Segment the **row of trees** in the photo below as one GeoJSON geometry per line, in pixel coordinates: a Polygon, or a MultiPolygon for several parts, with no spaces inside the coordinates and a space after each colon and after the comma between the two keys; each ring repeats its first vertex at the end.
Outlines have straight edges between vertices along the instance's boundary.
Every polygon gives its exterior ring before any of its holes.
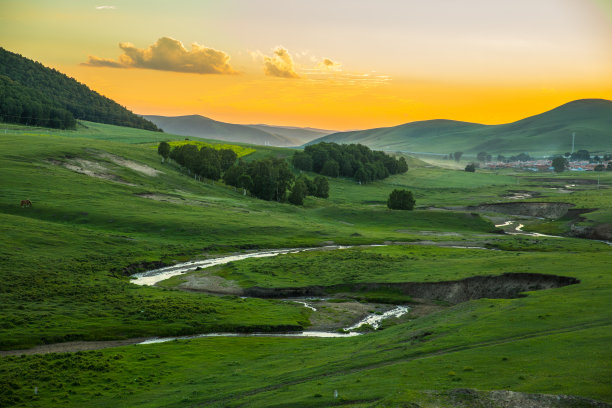
{"type": "Polygon", "coordinates": [[[577,161],[587,161],[591,163],[598,163],[607,162],[612,160],[612,154],[607,153],[602,156],[596,155],[592,156],[588,150],[581,149],[574,153],[566,152],[564,155],[565,158],[572,162],[577,161]]]}
{"type": "MultiPolygon", "coordinates": [[[[555,172],[563,172],[569,168],[569,160],[565,157],[557,156],[552,159],[552,166],[555,172]]],[[[612,171],[612,160],[606,166],[603,164],[599,164],[594,167],[594,171],[612,171]]]]}
{"type": "Polygon", "coordinates": [[[187,144],[175,147],[171,149],[167,142],[161,142],[158,148],[158,153],[165,159],[170,158],[180,165],[186,168],[189,174],[193,174],[195,178],[202,177],[213,180],[217,180],[221,178],[222,174],[232,166],[236,162],[237,156],[235,152],[230,149],[223,149],[219,150],[204,146],[199,149],[195,144],[187,144]]]}
{"type": "MultiPolygon", "coordinates": [[[[157,131],[162,131],[151,122],[133,113],[124,107],[90,89],[85,85],[53,69],[48,68],[37,62],[0,48],[0,74],[9,78],[20,85],[20,91],[37,98],[30,97],[43,107],[48,104],[52,108],[60,108],[71,113],[74,118],[97,122],[157,131]],[[33,95],[30,91],[37,91],[33,95]]],[[[26,117],[22,112],[17,119],[15,113],[4,115],[15,123],[23,123],[21,118],[26,117]]],[[[30,112],[27,117],[40,117],[38,112],[30,112]]],[[[35,106],[33,103],[26,106],[35,106]]],[[[51,121],[52,125],[58,123],[51,121]]]]}
{"type": "Polygon", "coordinates": [[[293,166],[299,170],[310,171],[331,177],[351,177],[362,183],[386,178],[390,175],[404,173],[408,170],[408,166],[404,158],[397,159],[379,151],[373,151],[366,146],[358,144],[343,145],[323,142],[313,145],[307,146],[304,151],[295,153],[292,160],[293,166]]]}
{"type": "Polygon", "coordinates": [[[452,152],[447,156],[445,156],[445,159],[450,160],[454,160],[457,162],[459,162],[463,154],[463,152],[462,151],[458,151],[456,152],[452,152]]]}
{"type": "Polygon", "coordinates": [[[238,160],[235,152],[229,149],[218,150],[205,146],[199,148],[193,144],[187,144],[173,148],[166,142],[161,142],[158,147],[158,152],[164,160],[171,159],[183,167],[196,178],[203,177],[214,181],[222,178],[225,184],[243,189],[245,195],[247,191],[252,195],[263,200],[283,202],[287,201],[296,205],[302,205],[306,196],[314,196],[324,198],[329,197],[329,185],[326,177],[318,176],[311,180],[304,176],[299,177],[297,181],[286,160],[272,157],[248,162],[238,160]]]}
{"type": "Polygon", "coordinates": [[[0,75],[0,121],[10,123],[16,123],[28,125],[64,129],[73,129],[76,125],[76,121],[72,113],[58,105],[38,91],[34,89],[25,88],[18,83],[5,76],[0,75]]]}

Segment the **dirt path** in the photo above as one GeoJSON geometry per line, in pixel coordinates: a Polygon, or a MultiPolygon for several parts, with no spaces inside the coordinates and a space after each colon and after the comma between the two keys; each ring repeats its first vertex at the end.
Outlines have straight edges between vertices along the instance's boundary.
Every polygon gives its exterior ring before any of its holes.
{"type": "Polygon", "coordinates": [[[141,337],[121,340],[101,341],[78,341],[41,345],[28,349],[0,351],[0,357],[27,354],[25,355],[54,353],[73,352],[95,350],[137,344],[150,338],[141,337]]]}

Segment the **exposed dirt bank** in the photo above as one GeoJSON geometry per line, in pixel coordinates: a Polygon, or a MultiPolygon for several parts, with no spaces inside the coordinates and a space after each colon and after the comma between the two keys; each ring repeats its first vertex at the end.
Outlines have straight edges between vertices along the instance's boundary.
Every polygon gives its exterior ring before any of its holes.
{"type": "Polygon", "coordinates": [[[142,163],[137,163],[119,156],[104,152],[102,152],[97,155],[102,158],[107,159],[116,164],[120,166],[125,167],[150,177],[155,177],[162,172],[142,163]]]}
{"type": "Polygon", "coordinates": [[[277,298],[315,296],[323,296],[333,293],[343,292],[388,291],[398,292],[416,298],[445,301],[454,304],[481,298],[515,298],[524,296],[522,292],[555,288],[580,283],[577,278],[531,273],[507,273],[499,276],[478,276],[454,281],[432,282],[374,283],[365,283],[343,284],[327,286],[313,286],[290,288],[269,288],[253,287],[244,289],[242,293],[246,296],[266,298],[277,298]]]}
{"type": "Polygon", "coordinates": [[[565,185],[573,184],[576,185],[596,185],[598,180],[594,179],[564,178],[558,178],[536,177],[527,179],[530,181],[534,181],[551,182],[562,183],[565,185]]]}
{"type": "Polygon", "coordinates": [[[146,340],[148,338],[130,338],[132,339],[103,341],[77,341],[40,345],[29,349],[0,351],[0,357],[13,355],[32,354],[40,354],[83,351],[103,349],[104,348],[117,347],[140,343],[141,342],[146,340]]]}
{"type": "Polygon", "coordinates": [[[574,204],[569,203],[547,202],[514,202],[512,203],[501,203],[483,204],[476,206],[467,207],[466,209],[470,211],[478,211],[493,212],[514,215],[518,215],[536,217],[556,219],[563,217],[574,204]]]}
{"type": "Polygon", "coordinates": [[[129,183],[113,173],[106,167],[100,163],[80,158],[70,157],[66,157],[63,161],[52,159],[47,159],[51,164],[64,167],[77,173],[114,182],[117,183],[131,186],[135,186],[135,184],[129,183]]]}
{"type": "Polygon", "coordinates": [[[424,392],[427,402],[412,403],[412,405],[404,405],[414,408],[419,408],[445,406],[451,406],[457,408],[554,408],[608,408],[612,406],[606,403],[586,398],[568,395],[532,394],[504,390],[494,391],[480,391],[472,389],[456,389],[448,391],[428,391],[424,392]]]}
{"type": "Polygon", "coordinates": [[[589,239],[611,241],[612,239],[612,223],[605,223],[590,227],[585,227],[573,225],[572,224],[570,232],[567,235],[580,238],[585,238],[589,239]]]}

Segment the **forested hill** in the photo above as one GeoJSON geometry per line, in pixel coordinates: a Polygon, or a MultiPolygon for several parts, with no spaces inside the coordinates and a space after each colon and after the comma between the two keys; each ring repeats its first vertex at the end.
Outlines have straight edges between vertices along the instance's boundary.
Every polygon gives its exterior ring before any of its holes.
{"type": "Polygon", "coordinates": [[[64,111],[69,112],[74,118],[97,122],[156,131],[160,130],[155,124],[133,113],[112,100],[101,95],[75,80],[55,70],[17,54],[8,51],[0,47],[0,76],[6,77],[1,81],[3,85],[0,89],[0,119],[8,122],[66,128],[71,121],[64,111]]]}

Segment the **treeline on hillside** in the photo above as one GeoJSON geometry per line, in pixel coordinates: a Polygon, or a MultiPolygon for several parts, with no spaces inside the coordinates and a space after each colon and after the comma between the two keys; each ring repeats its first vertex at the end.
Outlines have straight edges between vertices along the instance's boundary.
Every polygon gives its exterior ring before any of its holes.
{"type": "Polygon", "coordinates": [[[217,150],[203,145],[199,150],[196,145],[190,144],[175,147],[170,150],[169,145],[165,142],[161,142],[158,151],[165,158],[169,157],[179,164],[187,169],[189,173],[194,175],[194,177],[202,177],[213,180],[219,180],[222,174],[236,162],[237,156],[235,152],[230,149],[225,149],[217,150]],[[162,151],[168,151],[166,156],[162,151]],[[168,146],[167,150],[161,146],[168,146]]]}
{"type": "Polygon", "coordinates": [[[198,149],[197,145],[188,144],[171,148],[167,142],[161,142],[158,148],[158,152],[164,159],[169,158],[187,169],[196,178],[203,177],[214,181],[222,178],[225,184],[248,191],[252,195],[263,200],[283,202],[287,201],[298,206],[302,204],[307,195],[327,198],[329,193],[329,186],[326,178],[319,176],[312,180],[302,176],[296,180],[286,160],[275,158],[267,158],[246,162],[242,160],[237,161],[237,156],[235,152],[229,149],[218,150],[205,146],[198,149]]]}
{"type": "Polygon", "coordinates": [[[24,87],[18,83],[5,76],[0,75],[0,120],[5,122],[62,129],[75,128],[76,121],[72,113],[56,104],[37,90],[24,87]]]}
{"type": "Polygon", "coordinates": [[[301,177],[296,180],[286,160],[273,157],[247,162],[241,160],[224,174],[223,179],[226,184],[247,190],[254,196],[263,200],[283,202],[287,201],[300,206],[307,195],[328,198],[329,186],[326,178],[319,176],[312,181],[305,177],[301,177]]]}
{"type": "Polygon", "coordinates": [[[331,177],[350,177],[362,183],[386,178],[390,175],[403,173],[408,170],[408,166],[404,158],[397,159],[380,151],[373,151],[366,146],[359,144],[340,145],[335,143],[322,143],[306,146],[303,152],[296,152],[293,157],[292,162],[295,168],[306,171],[310,171],[331,177]]]}
{"type": "MultiPolygon", "coordinates": [[[[162,131],[151,122],[133,113],[112,100],[101,95],[73,79],[55,70],[17,54],[8,51],[0,47],[0,75],[5,76],[18,83],[22,87],[18,91],[27,94],[27,98],[41,105],[46,104],[50,100],[54,109],[61,108],[70,112],[74,118],[79,119],[156,131],[162,131]],[[32,90],[39,92],[36,94],[28,93],[32,90]],[[33,98],[35,97],[44,96],[43,98],[33,98]]],[[[22,115],[5,114],[3,117],[6,122],[20,123],[22,115]],[[15,116],[20,116],[16,120],[15,116]]],[[[27,106],[34,106],[33,102],[27,106]]],[[[39,117],[29,116],[37,119],[39,117]]]]}

